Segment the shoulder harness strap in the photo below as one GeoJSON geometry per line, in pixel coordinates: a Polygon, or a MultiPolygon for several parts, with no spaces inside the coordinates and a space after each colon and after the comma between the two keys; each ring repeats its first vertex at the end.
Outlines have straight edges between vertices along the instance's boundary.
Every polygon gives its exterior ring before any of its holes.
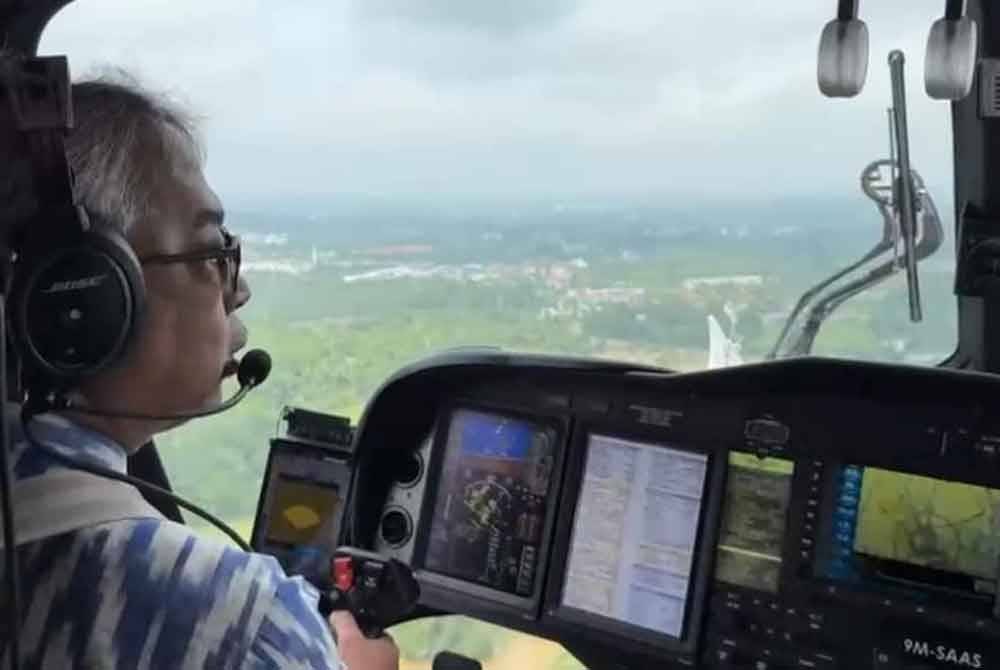
{"type": "MultiPolygon", "coordinates": [[[[59,469],[17,482],[12,495],[16,507],[14,516],[16,544],[22,545],[82,528],[125,519],[146,518],[166,519],[161,513],[146,502],[137,489],[131,485],[75,470],[59,469]]],[[[1,534],[0,547],[4,546],[1,534]]]]}

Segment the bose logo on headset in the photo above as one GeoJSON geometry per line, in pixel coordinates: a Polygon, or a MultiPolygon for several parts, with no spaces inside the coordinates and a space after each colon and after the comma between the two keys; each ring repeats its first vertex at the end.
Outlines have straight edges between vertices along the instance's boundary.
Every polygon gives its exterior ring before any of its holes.
{"type": "Polygon", "coordinates": [[[73,280],[61,281],[57,281],[42,292],[46,293],[56,293],[98,287],[108,275],[106,274],[97,275],[73,280]]]}

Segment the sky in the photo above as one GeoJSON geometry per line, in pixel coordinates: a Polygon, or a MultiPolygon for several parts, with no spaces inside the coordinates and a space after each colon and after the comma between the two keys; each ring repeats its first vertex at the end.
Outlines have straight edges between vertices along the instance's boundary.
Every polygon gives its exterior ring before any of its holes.
{"type": "Polygon", "coordinates": [[[330,0],[76,0],[55,17],[41,40],[41,54],[67,54],[74,77],[94,74],[109,66],[126,68],[150,88],[173,95],[200,116],[208,153],[207,176],[227,202],[365,194],[386,197],[492,197],[698,199],[729,200],[791,196],[861,197],[857,179],[864,165],[888,154],[886,109],[891,102],[887,58],[892,48],[906,53],[912,163],[933,189],[944,212],[952,176],[949,104],[928,99],[923,86],[924,49],[931,23],[944,12],[942,0],[882,0],[860,3],[871,37],[870,63],[865,91],[854,99],[823,98],[816,84],[816,55],[821,27],[834,16],[836,0],[330,0]]]}

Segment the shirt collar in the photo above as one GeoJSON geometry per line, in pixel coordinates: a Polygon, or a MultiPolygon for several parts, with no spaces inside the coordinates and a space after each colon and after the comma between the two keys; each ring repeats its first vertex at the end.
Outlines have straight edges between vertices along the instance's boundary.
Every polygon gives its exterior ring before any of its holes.
{"type": "MultiPolygon", "coordinates": [[[[127,472],[127,452],[124,447],[105,435],[71,420],[67,417],[53,413],[44,413],[31,418],[30,423],[31,436],[50,450],[81,462],[106,468],[123,474],[127,472]]],[[[8,417],[13,455],[15,478],[21,478],[40,475],[52,467],[66,467],[66,465],[26,438],[20,418],[20,410],[18,406],[12,418],[8,408],[8,417]]]]}

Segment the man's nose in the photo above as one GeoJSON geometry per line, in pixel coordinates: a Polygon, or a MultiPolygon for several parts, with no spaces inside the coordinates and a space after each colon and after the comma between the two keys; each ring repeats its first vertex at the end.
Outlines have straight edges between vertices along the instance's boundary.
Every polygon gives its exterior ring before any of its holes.
{"type": "Polygon", "coordinates": [[[252,294],[249,285],[244,277],[240,276],[238,279],[235,293],[232,296],[230,300],[230,307],[229,311],[236,311],[246,304],[250,299],[252,294]]]}

